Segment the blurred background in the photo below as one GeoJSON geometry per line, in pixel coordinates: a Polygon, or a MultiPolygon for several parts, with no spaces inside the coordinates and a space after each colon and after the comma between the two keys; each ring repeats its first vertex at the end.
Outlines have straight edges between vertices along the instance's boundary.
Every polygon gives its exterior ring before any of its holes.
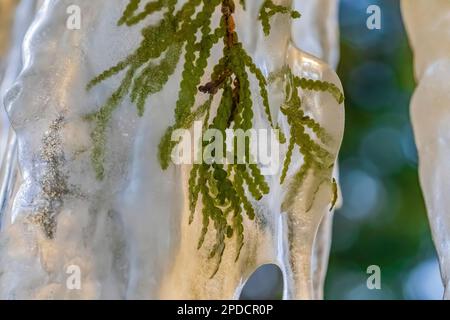
{"type": "MultiPolygon", "coordinates": [[[[340,155],[341,184],[344,201],[341,209],[335,213],[332,246],[325,291],[325,299],[442,299],[443,292],[437,259],[433,244],[419,183],[417,170],[418,160],[409,115],[409,102],[415,86],[413,71],[412,56],[402,22],[399,0],[340,0],[341,49],[341,60],[338,73],[346,91],[346,127],[344,140],[340,155]],[[368,5],[378,5],[381,10],[382,24],[380,30],[369,30],[366,26],[368,5]],[[368,290],[366,283],[368,277],[367,266],[376,265],[381,268],[381,290],[368,290]]],[[[265,266],[254,274],[241,298],[261,298],[279,297],[282,289],[280,272],[275,267],[265,266]]]]}

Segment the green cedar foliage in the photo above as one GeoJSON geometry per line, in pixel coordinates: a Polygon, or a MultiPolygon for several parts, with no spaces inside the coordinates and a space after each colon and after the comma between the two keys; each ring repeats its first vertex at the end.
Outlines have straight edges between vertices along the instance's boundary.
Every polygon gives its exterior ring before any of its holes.
{"type": "MultiPolygon", "coordinates": [[[[197,119],[204,119],[204,130],[211,128],[225,133],[226,128],[247,130],[253,127],[254,106],[250,85],[250,78],[256,79],[268,123],[276,129],[270,111],[268,89],[268,81],[244,49],[236,32],[233,16],[235,9],[235,0],[188,0],[181,6],[177,6],[179,0],[156,0],[152,1],[130,0],[117,25],[133,26],[158,13],[162,17],[157,23],[146,26],[141,30],[142,40],[138,48],[126,58],[91,80],[87,86],[89,90],[115,75],[123,72],[124,76],[120,85],[99,110],[85,118],[94,122],[92,161],[98,179],[103,179],[106,173],[104,168],[107,133],[113,113],[127,95],[136,106],[138,115],[142,116],[146,110],[146,102],[150,96],[162,90],[175,71],[183,55],[184,64],[174,115],[174,123],[163,136],[159,146],[158,155],[162,170],[170,166],[170,156],[177,143],[171,140],[173,131],[180,128],[189,129],[197,119]],[[223,53],[209,77],[210,81],[202,86],[201,79],[205,74],[212,49],[222,41],[223,53]],[[212,102],[216,96],[220,96],[220,102],[215,117],[210,118],[212,102]],[[217,9],[221,11],[221,19],[219,25],[213,27],[212,18],[217,9]],[[195,108],[198,95],[206,95],[208,100],[195,108]]],[[[253,221],[256,215],[252,201],[258,201],[269,192],[269,187],[258,166],[252,163],[249,155],[250,141],[245,141],[246,159],[233,159],[232,165],[206,161],[194,165],[190,173],[189,184],[190,223],[195,219],[194,215],[199,199],[202,203],[202,229],[197,248],[202,247],[210,225],[215,229],[216,240],[210,252],[210,258],[217,257],[216,273],[225,249],[225,239],[235,237],[237,244],[236,260],[244,243],[244,216],[253,221]]],[[[290,75],[293,94],[286,102],[282,110],[291,126],[291,138],[289,142],[289,151],[285,161],[281,183],[285,179],[295,145],[299,148],[306,162],[291,183],[299,185],[307,171],[329,165],[331,155],[311,138],[303,128],[308,127],[321,139],[326,139],[326,134],[320,125],[303,113],[298,89],[321,91],[328,91],[341,103],[343,98],[338,88],[329,83],[296,78],[290,75]]],[[[270,18],[276,14],[288,14],[293,18],[301,17],[299,13],[286,7],[276,5],[270,0],[265,0],[258,16],[266,34],[270,34],[270,18]]],[[[239,4],[245,9],[245,0],[240,0],[239,4]]],[[[209,142],[203,142],[203,147],[207,146],[209,142]]]]}

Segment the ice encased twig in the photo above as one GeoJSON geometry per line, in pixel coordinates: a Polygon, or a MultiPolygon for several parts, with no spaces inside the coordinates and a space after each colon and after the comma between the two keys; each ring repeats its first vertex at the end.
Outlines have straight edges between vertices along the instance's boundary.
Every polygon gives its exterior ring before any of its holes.
{"type": "MultiPolygon", "coordinates": [[[[161,170],[156,155],[158,144],[166,128],[171,124],[180,70],[174,76],[163,91],[150,98],[143,118],[138,118],[131,102],[127,98],[115,113],[108,136],[106,165],[107,175],[104,181],[97,181],[90,159],[92,125],[85,120],[85,115],[95,111],[117,86],[119,79],[113,79],[88,94],[84,87],[92,77],[119,61],[136,47],[140,39],[139,28],[118,28],[116,22],[127,2],[123,0],[116,6],[111,6],[107,0],[85,1],[48,0],[33,27],[24,49],[28,56],[23,70],[15,86],[10,89],[7,100],[11,121],[18,135],[20,165],[24,180],[17,193],[11,211],[5,215],[14,217],[14,222],[2,232],[0,243],[0,296],[6,298],[207,298],[221,299],[237,297],[248,276],[262,263],[276,263],[281,267],[285,278],[284,298],[314,298],[312,263],[313,246],[320,222],[330,206],[331,186],[327,183],[317,185],[316,176],[310,175],[291,204],[283,201],[289,185],[279,186],[279,175],[268,177],[272,192],[257,204],[258,221],[245,221],[245,244],[239,260],[234,262],[236,250],[233,239],[228,242],[219,271],[214,278],[210,277],[217,261],[208,260],[208,249],[196,250],[201,224],[198,213],[192,226],[188,226],[189,209],[187,191],[188,166],[172,166],[166,171],[161,170]],[[83,17],[81,30],[67,30],[66,25],[66,8],[74,3],[80,6],[83,17]],[[81,290],[70,290],[66,285],[70,265],[81,267],[81,290]],[[312,193],[315,199],[310,209],[309,197],[312,193]]],[[[247,50],[266,75],[288,64],[295,75],[332,82],[339,86],[339,80],[333,70],[322,61],[297,49],[291,42],[290,21],[282,17],[274,17],[271,37],[267,37],[257,28],[257,13],[262,0],[247,2],[247,12],[237,11],[238,31],[247,50]]],[[[336,157],[343,134],[344,110],[328,93],[305,93],[303,97],[305,110],[334,138],[328,149],[336,157]]],[[[272,113],[278,116],[283,128],[288,127],[279,111],[284,95],[283,84],[275,83],[270,90],[272,113]]],[[[255,104],[255,128],[269,128],[258,100],[255,104]]],[[[299,153],[292,162],[296,166],[288,173],[291,177],[303,162],[299,153]]],[[[214,241],[210,234],[205,241],[205,248],[209,248],[214,241]]],[[[333,168],[327,174],[331,182],[333,168]]]]}

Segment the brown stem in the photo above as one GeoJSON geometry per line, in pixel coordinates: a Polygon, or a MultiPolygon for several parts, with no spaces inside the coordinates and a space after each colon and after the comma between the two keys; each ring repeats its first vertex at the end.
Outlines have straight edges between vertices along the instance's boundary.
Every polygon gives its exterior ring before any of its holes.
{"type": "MultiPolygon", "coordinates": [[[[234,0],[223,0],[221,10],[223,19],[224,19],[226,27],[226,33],[224,39],[224,44],[226,48],[230,49],[236,44],[235,25],[236,27],[233,15],[235,11],[235,7],[234,0]]],[[[198,88],[200,92],[205,93],[211,94],[215,95],[222,85],[233,73],[227,67],[224,72],[221,74],[217,80],[211,81],[204,85],[198,88]]]]}

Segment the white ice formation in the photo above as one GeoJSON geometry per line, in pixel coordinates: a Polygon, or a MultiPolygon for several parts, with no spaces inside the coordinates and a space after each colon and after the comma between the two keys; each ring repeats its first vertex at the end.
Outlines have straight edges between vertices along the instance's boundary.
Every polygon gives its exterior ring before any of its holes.
{"type": "MultiPolygon", "coordinates": [[[[92,125],[85,120],[85,115],[96,110],[118,85],[121,77],[106,81],[89,93],[84,88],[91,78],[116,63],[135,49],[140,40],[140,27],[117,27],[116,23],[126,5],[127,0],[117,0],[113,6],[110,0],[45,0],[24,40],[23,51],[24,64],[20,75],[5,96],[5,105],[17,137],[18,165],[10,169],[18,179],[8,179],[5,189],[12,191],[2,210],[2,226],[0,238],[0,298],[65,299],[150,299],[154,298],[213,299],[237,298],[246,280],[258,266],[268,263],[279,264],[284,276],[284,299],[307,299],[320,298],[329,240],[329,219],[321,233],[321,240],[315,243],[317,272],[313,272],[313,250],[320,223],[328,214],[332,192],[331,183],[322,183],[321,179],[310,174],[291,203],[284,200],[290,184],[279,185],[279,175],[266,177],[272,191],[257,204],[257,221],[245,221],[245,243],[239,260],[235,262],[235,243],[232,239],[228,242],[218,273],[210,278],[216,262],[208,259],[208,250],[214,242],[214,234],[209,232],[203,249],[197,250],[196,245],[202,225],[198,213],[193,224],[188,224],[189,208],[187,193],[188,166],[172,166],[166,171],[161,170],[156,154],[160,138],[172,120],[180,68],[162,91],[149,99],[144,117],[140,119],[129,99],[125,99],[114,115],[107,145],[106,179],[97,181],[90,159],[92,125]],[[75,4],[81,8],[82,24],[80,31],[66,28],[67,8],[75,4]],[[72,266],[80,267],[81,290],[72,290],[67,285],[67,269],[72,266]],[[55,233],[48,237],[49,230],[55,233]]],[[[340,82],[332,67],[316,57],[298,49],[297,45],[336,64],[336,1],[300,1],[305,16],[314,16],[292,34],[292,24],[284,15],[272,18],[272,34],[267,38],[258,26],[257,15],[263,0],[247,1],[247,11],[237,8],[236,19],[238,31],[246,49],[267,76],[288,64],[295,75],[335,83],[340,89],[340,82]],[[321,16],[325,12],[333,16],[332,22],[321,16]]],[[[337,156],[344,130],[344,109],[327,93],[302,92],[305,112],[315,119],[333,139],[326,147],[333,155],[337,156]]],[[[270,86],[272,114],[276,116],[285,132],[287,124],[279,109],[285,92],[281,82],[270,86]]],[[[260,102],[256,100],[254,127],[267,128],[260,102]]],[[[301,155],[296,153],[288,178],[293,176],[303,162],[301,155]]],[[[333,166],[327,172],[328,182],[333,178],[333,166]]],[[[289,6],[289,0],[275,1],[289,6]]],[[[253,80],[250,86],[258,88],[253,80]]]]}
{"type": "Polygon", "coordinates": [[[402,13],[414,55],[415,74],[418,84],[411,102],[411,115],[415,137],[419,155],[419,175],[435,245],[439,257],[441,273],[445,290],[444,298],[450,299],[450,195],[450,166],[448,165],[450,157],[450,93],[448,80],[450,73],[450,2],[445,0],[402,0],[402,13]]]}

